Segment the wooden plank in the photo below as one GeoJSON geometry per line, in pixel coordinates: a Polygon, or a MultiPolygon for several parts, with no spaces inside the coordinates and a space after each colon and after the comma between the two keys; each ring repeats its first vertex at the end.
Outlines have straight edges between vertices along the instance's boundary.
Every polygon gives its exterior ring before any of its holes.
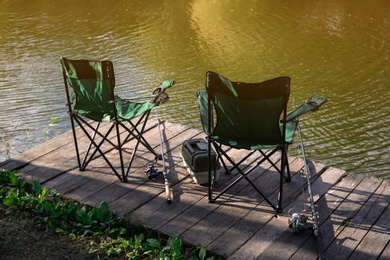
{"type": "MultiPolygon", "coordinates": [[[[232,196],[215,210],[209,214],[181,235],[184,239],[206,247],[210,250],[216,250],[220,253],[223,252],[223,248],[219,247],[217,248],[208,246],[220,237],[254,209],[257,207],[257,213],[260,208],[274,216],[276,212],[267,204],[263,204],[267,206],[258,205],[263,202],[263,198],[254,190],[252,186],[248,185],[245,180],[236,184],[236,188],[231,191],[232,196]],[[197,235],[202,233],[202,236],[197,235]]],[[[260,188],[266,196],[271,194],[278,190],[279,180],[279,174],[272,168],[265,169],[260,168],[252,174],[256,176],[255,184],[262,187],[260,188]],[[271,186],[271,179],[275,180],[271,186]]],[[[291,164],[291,170],[292,174],[301,169],[302,165],[291,164]]],[[[253,234],[257,231],[257,225],[251,225],[253,234]]],[[[291,187],[288,182],[285,189],[288,192],[291,187]]]]}
{"type": "MultiPolygon", "coordinates": [[[[55,151],[69,144],[72,144],[74,149],[73,138],[73,134],[71,130],[44,142],[29,150],[15,156],[12,160],[12,164],[8,165],[9,169],[19,169],[27,165],[43,156],[47,155],[54,152],[59,152],[55,151]]],[[[78,126],[76,129],[79,139],[82,133],[81,129],[78,126]]],[[[105,129],[108,127],[107,125],[102,128],[105,129]]]]}
{"type": "Polygon", "coordinates": [[[72,139],[72,135],[71,131],[68,131],[33,148],[22,153],[17,155],[9,161],[10,162],[6,164],[7,169],[20,169],[28,165],[31,161],[35,160],[41,156],[51,153],[53,150],[58,149],[58,147],[62,145],[66,145],[65,141],[68,137],[72,139]]]}
{"type": "MultiPolygon", "coordinates": [[[[177,224],[176,217],[189,208],[196,204],[199,200],[204,198],[207,191],[205,187],[195,185],[189,176],[173,186],[173,201],[170,205],[166,203],[166,196],[164,192],[159,194],[159,196],[145,204],[135,211],[132,216],[136,223],[143,225],[154,230],[158,230],[167,235],[171,235],[176,234],[175,230],[167,229],[167,228],[163,230],[162,227],[171,221],[177,224]]],[[[182,169],[183,173],[184,174],[185,169],[182,169]]]]}
{"type": "MultiPolygon", "coordinates": [[[[201,219],[207,215],[210,214],[210,210],[218,208],[219,205],[217,203],[213,204],[208,203],[207,189],[205,186],[204,191],[204,197],[196,202],[195,204],[190,207],[172,221],[163,226],[161,230],[171,232],[175,234],[181,234],[194,225],[201,219]]],[[[241,158],[245,157],[245,153],[243,153],[237,150],[230,150],[229,153],[230,156],[236,155],[241,157],[241,158]]],[[[221,180],[217,183],[223,183],[227,179],[232,177],[230,176],[225,176],[225,174],[221,173],[221,180]]],[[[191,193],[183,193],[182,197],[191,196],[191,193]]]]}
{"type": "Polygon", "coordinates": [[[383,199],[382,195],[388,197],[390,193],[390,189],[388,189],[386,195],[386,185],[380,185],[374,194],[369,194],[369,190],[365,189],[365,187],[359,188],[364,182],[368,185],[373,189],[382,183],[382,180],[373,178],[365,178],[361,184],[352,193],[357,195],[352,198],[348,197],[347,200],[350,200],[353,205],[362,205],[358,212],[346,222],[346,226],[337,234],[336,238],[326,250],[326,254],[329,259],[347,259],[355,249],[365,235],[374,223],[388,206],[388,203],[380,203],[383,199]],[[368,199],[364,202],[367,197],[368,199]]]}
{"type": "Polygon", "coordinates": [[[170,220],[170,217],[176,216],[171,212],[176,210],[180,211],[181,208],[185,207],[184,201],[181,195],[187,190],[193,188],[193,182],[185,168],[182,164],[182,160],[179,154],[182,148],[182,144],[184,140],[203,137],[203,133],[197,130],[191,130],[174,138],[174,142],[170,142],[169,149],[174,149],[169,152],[167,161],[169,165],[168,170],[169,180],[172,188],[173,198],[173,202],[170,206],[166,202],[166,195],[162,187],[163,180],[162,176],[155,180],[161,183],[158,190],[153,192],[154,195],[149,194],[147,203],[139,206],[132,214],[132,218],[140,222],[147,227],[157,230],[163,224],[170,220]]]}
{"type": "Polygon", "coordinates": [[[24,167],[28,165],[28,162],[22,161],[20,160],[11,159],[4,161],[0,163],[0,171],[7,170],[19,170],[19,169],[24,167]]]}
{"type": "MultiPolygon", "coordinates": [[[[315,239],[311,237],[312,233],[311,231],[302,232],[298,235],[294,235],[292,231],[288,226],[288,219],[293,212],[305,213],[305,208],[309,208],[309,196],[306,189],[304,192],[305,196],[301,197],[301,195],[297,196],[295,200],[287,206],[283,213],[278,216],[278,222],[274,221],[270,221],[271,226],[264,227],[267,229],[271,229],[276,227],[281,228],[276,225],[279,223],[283,224],[282,228],[279,232],[277,237],[268,241],[269,245],[258,257],[266,259],[270,259],[277,258],[281,259],[290,258],[300,247],[303,243],[308,242],[316,245],[315,239]]],[[[344,175],[344,171],[332,168],[330,168],[317,178],[313,178],[314,182],[311,185],[314,201],[322,196],[344,175]]],[[[302,259],[311,259],[307,254],[312,254],[317,258],[316,246],[307,249],[302,259]]]]}
{"type": "MultiPolygon", "coordinates": [[[[236,251],[229,256],[229,259],[253,259],[257,257],[262,257],[264,252],[264,257],[270,255],[282,258],[285,256],[288,258],[292,255],[290,247],[295,251],[300,247],[295,243],[299,242],[302,243],[302,241],[295,241],[297,240],[292,233],[288,226],[288,216],[287,214],[290,208],[301,207],[303,202],[301,197],[297,197],[293,202],[286,206],[283,214],[279,214],[278,216],[273,218],[263,227],[251,237],[236,251]],[[286,240],[282,247],[274,242],[286,240]],[[267,248],[275,248],[276,252],[274,250],[266,252],[267,248]],[[281,248],[284,250],[277,250],[281,248]]],[[[331,168],[322,173],[323,174],[312,183],[312,191],[322,191],[326,192],[335,182],[337,182],[344,173],[344,171],[331,168]]],[[[300,236],[297,237],[301,239],[300,236]]]]}
{"type": "MultiPolygon", "coordinates": [[[[172,152],[173,156],[172,156],[175,160],[175,168],[169,170],[175,170],[177,174],[181,174],[183,177],[183,178],[188,176],[188,174],[184,166],[183,165],[182,160],[179,154],[181,150],[181,145],[180,145],[173,151],[172,152]],[[179,167],[177,171],[176,170],[177,167],[179,167]]],[[[139,218],[143,217],[143,215],[146,216],[149,214],[151,214],[151,212],[145,212],[144,214],[142,209],[138,209],[136,214],[137,214],[139,218]]],[[[185,139],[183,139],[178,143],[182,144],[187,138],[185,139]]],[[[174,195],[178,193],[180,194],[183,192],[181,191],[177,192],[174,192],[174,195]]],[[[149,205],[145,205],[144,208],[150,208],[149,205]]],[[[153,201],[152,201],[148,203],[153,203],[153,201]]],[[[206,191],[205,194],[206,196],[207,191],[205,190],[206,191]]],[[[160,205],[158,202],[157,205],[160,205]]]]}
{"type": "MultiPolygon", "coordinates": [[[[331,215],[323,224],[324,228],[322,230],[322,239],[323,247],[326,248],[324,253],[326,258],[332,259],[333,252],[329,250],[331,243],[337,243],[340,245],[344,244],[345,247],[344,241],[339,240],[338,236],[345,228],[348,223],[354,218],[356,214],[375,191],[381,183],[380,179],[375,182],[370,182],[368,178],[364,178],[340,204],[337,208],[331,215]]],[[[336,254],[334,257],[338,257],[336,254]]]]}
{"type": "Polygon", "coordinates": [[[387,243],[384,250],[380,253],[378,259],[390,259],[390,246],[389,235],[386,235],[385,239],[387,239],[387,243]]]}
{"type": "MultiPolygon", "coordinates": [[[[14,160],[15,164],[8,167],[9,168],[19,167],[21,175],[31,182],[36,180],[43,183],[64,173],[77,167],[77,163],[73,140],[72,131],[69,131],[44,143],[39,145],[36,147],[17,156],[14,160]],[[17,165],[24,163],[21,168],[17,165]]],[[[87,144],[86,140],[79,138],[80,144],[87,144]]],[[[81,131],[78,127],[77,132],[81,131]]]]}
{"type": "MultiPolygon", "coordinates": [[[[182,194],[180,194],[180,200],[193,202],[187,204],[187,207],[183,208],[179,215],[169,221],[160,228],[161,232],[169,234],[181,234],[191,227],[198,221],[208,214],[214,209],[219,206],[216,204],[208,203],[207,188],[192,184],[193,188],[190,187],[188,190],[183,190],[182,194]]],[[[181,162],[180,166],[184,169],[181,162]]],[[[220,174],[224,175],[223,173],[220,174]]]]}
{"type": "Polygon", "coordinates": [[[390,259],[390,216],[390,198],[389,200],[390,182],[385,179],[382,186],[384,190],[375,202],[377,203],[372,207],[378,207],[380,208],[385,207],[384,211],[377,220],[375,220],[377,214],[371,215],[370,211],[365,219],[370,223],[375,222],[370,228],[370,229],[353,252],[349,259],[353,260],[364,259],[390,259]]]}
{"type": "MultiPolygon", "coordinates": [[[[319,217],[321,237],[321,248],[324,248],[322,239],[325,233],[334,232],[329,230],[329,227],[324,225],[326,221],[342,202],[362,180],[365,177],[361,175],[351,174],[341,179],[339,183],[327,191],[326,191],[325,195],[320,197],[316,202],[317,206],[317,210],[319,217]]],[[[300,259],[305,258],[312,259],[318,257],[317,243],[314,235],[310,233],[308,238],[308,233],[302,233],[297,237],[305,236],[306,240],[304,243],[297,247],[297,252],[293,255],[292,259],[300,259]]]]}
{"type": "MultiPolygon", "coordinates": [[[[43,183],[63,173],[76,168],[77,167],[77,162],[74,145],[72,132],[71,130],[45,142],[23,153],[18,155],[8,163],[6,165],[7,169],[16,169],[20,170],[22,175],[29,181],[33,181],[36,180],[43,183]]],[[[88,140],[84,135],[80,127],[76,127],[77,136],[80,149],[89,144],[88,140]]],[[[156,127],[156,120],[150,120],[147,124],[147,132],[155,127],[156,127]]],[[[106,131],[109,127],[111,123],[104,123],[101,127],[101,131],[106,131]]],[[[115,137],[112,133],[111,139],[115,137]]],[[[81,156],[83,155],[83,151],[81,149],[81,156]]]]}
{"type": "MultiPolygon", "coordinates": [[[[228,230],[209,245],[208,250],[227,257],[240,247],[269,221],[275,216],[275,212],[267,210],[265,206],[259,205],[251,212],[235,224],[228,230]]],[[[300,190],[302,183],[305,184],[304,180],[297,179],[304,177],[297,174],[290,183],[285,184],[285,207],[293,198],[297,199],[295,193],[300,190]]],[[[316,166],[311,163],[310,165],[312,169],[311,172],[313,177],[320,173],[324,167],[324,165],[316,166]]],[[[296,165],[291,167],[292,173],[302,167],[303,162],[298,159],[289,161],[296,165]]]]}
{"type": "Polygon", "coordinates": [[[21,169],[20,168],[20,173],[30,182],[35,181],[35,180],[41,183],[44,183],[51,179],[58,177],[62,174],[74,169],[78,168],[77,159],[75,159],[75,155],[74,146],[72,142],[67,145],[65,145],[58,149],[50,153],[43,155],[29,163],[28,165],[21,169]]]}
{"type": "Polygon", "coordinates": [[[379,223],[375,226],[379,226],[380,228],[375,227],[370,230],[350,257],[349,259],[357,260],[364,259],[389,259],[390,254],[389,246],[390,248],[389,242],[390,238],[389,227],[390,211],[390,207],[387,207],[386,211],[382,215],[378,221],[379,223]]]}
{"type": "MultiPolygon", "coordinates": [[[[283,213],[276,215],[274,210],[263,202],[262,197],[244,180],[232,188],[216,203],[208,203],[207,187],[195,184],[184,167],[180,156],[181,146],[185,140],[197,137],[205,137],[201,131],[178,125],[164,123],[163,128],[169,177],[175,198],[171,206],[166,203],[162,175],[153,181],[148,181],[143,172],[144,167],[155,159],[142,147],[130,174],[128,183],[121,183],[102,159],[93,160],[86,171],[80,172],[77,168],[72,133],[69,131],[18,156],[13,160],[2,163],[1,167],[21,168],[21,174],[31,180],[38,180],[45,186],[55,188],[64,195],[86,204],[96,206],[102,201],[108,201],[112,210],[120,214],[131,214],[134,221],[168,235],[177,234],[187,243],[197,246],[206,246],[208,250],[231,259],[314,259],[318,258],[315,238],[311,231],[302,232],[296,237],[288,226],[288,212],[296,209],[301,210],[308,205],[307,200],[301,193],[306,191],[307,182],[300,171],[303,165],[301,159],[293,158],[290,163],[294,180],[284,186],[284,206],[283,213]]],[[[326,256],[332,259],[364,259],[389,258],[390,251],[389,202],[389,181],[351,174],[340,180],[346,172],[332,168],[324,170],[325,165],[311,162],[312,186],[320,218],[323,245],[326,250],[326,256]]],[[[269,168],[269,163],[264,163],[249,176],[264,192],[274,202],[278,193],[278,173],[269,168]]],[[[148,125],[150,129],[145,135],[159,153],[159,135],[155,120],[151,119],[148,125]]],[[[216,189],[219,190],[237,174],[226,175],[222,173],[216,189]]],[[[236,162],[245,156],[244,151],[230,149],[229,154],[236,162]]],[[[110,148],[107,154],[116,167],[118,163],[116,151],[110,148]]],[[[258,156],[253,154],[244,163],[248,168],[258,156]]],[[[86,140],[80,137],[80,143],[87,144],[86,140]]],[[[278,160],[280,156],[278,152],[273,157],[278,160]]],[[[161,162],[156,165],[161,170],[161,162]]],[[[133,139],[128,145],[135,144],[133,139]]]]}
{"type": "MultiPolygon", "coordinates": [[[[110,206],[112,208],[119,214],[124,214],[128,212],[136,209],[145,203],[157,196],[164,191],[162,184],[162,176],[158,179],[156,181],[160,180],[160,184],[157,185],[155,189],[152,190],[147,187],[141,186],[137,187],[136,191],[130,191],[111,203],[110,206]]],[[[187,177],[187,174],[180,175],[180,171],[175,172],[175,165],[181,161],[181,157],[177,155],[181,149],[182,142],[187,138],[191,138],[200,134],[200,130],[192,130],[187,133],[180,135],[176,136],[170,144],[168,149],[174,149],[169,153],[173,156],[168,156],[167,161],[169,166],[168,177],[172,185],[181,180],[187,177]]]]}
{"type": "MultiPolygon", "coordinates": [[[[265,161],[246,177],[251,180],[255,186],[259,188],[263,194],[268,195],[273,194],[272,198],[268,197],[270,201],[271,201],[275,204],[277,200],[277,194],[275,193],[279,188],[279,174],[273,169],[268,161],[265,161]]],[[[236,200],[240,201],[243,200],[251,201],[256,204],[264,201],[263,197],[252,187],[246,179],[242,179],[233,186],[221,197],[215,202],[221,204],[230,203],[236,200]]],[[[241,175],[234,170],[231,174],[227,175],[222,174],[216,186],[214,196],[224,188],[230,184],[241,175]]],[[[245,171],[257,163],[257,162],[261,156],[257,153],[254,153],[241,164],[243,170],[245,171]]],[[[241,161],[250,151],[231,149],[228,153],[236,162],[241,161]]],[[[277,164],[280,158],[280,153],[276,153],[269,158],[277,164]]]]}
{"type": "MultiPolygon", "coordinates": [[[[244,201],[236,200],[230,201],[222,206],[216,208],[195,224],[179,236],[186,241],[191,241],[193,244],[207,247],[210,244],[223,234],[237,222],[245,216],[252,210],[256,207],[256,204],[244,201]]],[[[203,200],[203,203],[208,203],[207,201],[203,200]]]]}
{"type": "MultiPolygon", "coordinates": [[[[54,188],[65,194],[72,192],[72,198],[81,201],[86,198],[110,185],[108,185],[119,181],[114,174],[96,174],[101,171],[106,172],[111,170],[107,167],[106,167],[104,162],[93,160],[88,168],[88,170],[86,170],[80,174],[78,170],[71,171],[67,174],[47,183],[48,187],[54,188]],[[108,170],[103,170],[104,166],[108,170]]],[[[132,166],[134,172],[130,174],[131,177],[138,176],[137,180],[133,178],[125,185],[121,185],[121,187],[126,187],[127,191],[134,189],[148,181],[141,170],[147,164],[154,162],[154,155],[150,153],[145,153],[140,150],[138,155],[133,163],[134,167],[132,166]],[[141,172],[142,174],[140,179],[139,177],[141,172]]],[[[159,137],[158,129],[155,129],[155,131],[151,131],[145,134],[145,138],[150,141],[151,147],[159,147],[159,137]]],[[[178,132],[184,131],[188,127],[177,127],[179,126],[170,124],[167,128],[172,128],[176,131],[166,131],[175,136],[178,132]]],[[[116,156],[110,160],[115,166],[115,163],[119,164],[119,156],[116,156]]],[[[128,145],[133,145],[136,140],[131,140],[128,145]]],[[[107,200],[111,200],[109,196],[107,200]]]]}
{"type": "MultiPolygon", "coordinates": [[[[155,181],[151,181],[144,185],[142,185],[133,190],[129,191],[121,197],[110,203],[110,207],[119,214],[125,214],[132,211],[133,219],[144,219],[167,204],[166,196],[165,193],[163,176],[161,174],[155,181]]],[[[184,169],[179,170],[174,166],[168,170],[169,180],[172,185],[173,195],[173,205],[179,203],[177,196],[179,193],[178,189],[181,187],[182,180],[188,178],[188,176],[184,169]]],[[[177,147],[176,149],[181,149],[181,147],[177,147]]]]}
{"type": "MultiPolygon", "coordinates": [[[[92,160],[87,169],[82,172],[77,169],[72,170],[56,178],[45,183],[45,186],[52,188],[57,190],[63,194],[69,193],[69,191],[74,192],[77,188],[81,188],[85,185],[93,186],[98,185],[102,183],[99,179],[100,177],[104,179],[104,175],[115,176],[112,172],[112,170],[107,166],[105,161],[101,158],[92,160]],[[101,173],[107,173],[105,174],[98,174],[101,173]]],[[[117,165],[117,167],[119,156],[116,154],[111,153],[106,155],[110,160],[113,165],[117,165]]],[[[129,141],[129,145],[133,144],[135,140],[129,141]]],[[[153,136],[153,132],[149,132],[148,135],[153,136]]]]}

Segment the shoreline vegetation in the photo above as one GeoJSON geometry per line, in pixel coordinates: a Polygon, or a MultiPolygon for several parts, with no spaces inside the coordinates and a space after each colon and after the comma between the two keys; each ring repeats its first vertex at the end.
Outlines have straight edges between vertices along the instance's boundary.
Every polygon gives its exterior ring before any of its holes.
{"type": "MultiPolygon", "coordinates": [[[[15,132],[20,131],[24,131],[27,138],[31,138],[31,130],[28,128],[20,130],[16,128],[18,127],[16,125],[11,129],[0,129],[0,138],[1,144],[3,147],[5,156],[4,158],[4,162],[10,159],[11,159],[11,155],[15,147],[11,145],[12,140],[15,136],[17,134],[21,134],[15,132]]],[[[58,116],[57,116],[50,118],[50,121],[43,131],[43,141],[44,143],[47,139],[50,131],[62,117],[58,116]]],[[[0,158],[0,163],[1,161],[1,156],[0,158]]]]}
{"type": "Polygon", "coordinates": [[[185,244],[176,236],[167,237],[157,232],[138,225],[133,225],[129,216],[120,217],[110,212],[107,203],[103,202],[97,207],[92,207],[78,203],[62,196],[54,190],[44,188],[36,181],[29,183],[18,175],[16,171],[1,170],[0,175],[0,254],[3,259],[14,259],[26,257],[30,259],[107,259],[202,259],[214,260],[223,258],[211,254],[202,247],[195,248],[185,244]]]}

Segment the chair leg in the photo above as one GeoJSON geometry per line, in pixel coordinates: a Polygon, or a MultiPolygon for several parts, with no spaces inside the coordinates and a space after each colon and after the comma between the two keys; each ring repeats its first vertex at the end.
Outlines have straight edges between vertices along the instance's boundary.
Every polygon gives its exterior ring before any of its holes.
{"type": "Polygon", "coordinates": [[[287,168],[288,174],[288,179],[291,179],[288,166],[287,149],[287,147],[282,147],[281,156],[280,180],[279,189],[278,201],[277,212],[282,212],[283,206],[283,189],[285,177],[285,172],[287,168]]]}
{"type": "MultiPolygon", "coordinates": [[[[141,128],[139,131],[137,128],[139,122],[140,124],[140,119],[135,126],[133,123],[129,122],[132,126],[132,131],[126,127],[125,127],[128,132],[129,130],[129,134],[133,136],[137,140],[135,145],[129,162],[125,173],[124,177],[127,181],[127,177],[129,173],[139,145],[140,143],[151,152],[155,155],[156,159],[159,158],[157,154],[149,144],[143,136],[145,129],[148,117],[149,117],[150,111],[149,111],[145,117],[145,119],[143,123],[141,123],[141,128]],[[133,133],[134,130],[137,133],[133,133]]],[[[125,138],[128,139],[128,138],[129,137],[125,138]]]]}
{"type": "Polygon", "coordinates": [[[110,144],[114,146],[115,149],[117,147],[110,141],[108,139],[109,134],[110,134],[114,127],[114,124],[111,125],[109,129],[106,133],[107,134],[103,135],[99,132],[98,131],[100,124],[100,122],[98,122],[96,128],[95,128],[93,136],[89,136],[91,135],[86,131],[84,127],[81,127],[81,128],[90,141],[90,143],[87,150],[82,164],[83,170],[86,168],[90,161],[94,158],[96,153],[99,152],[99,155],[100,153],[102,157],[104,157],[106,161],[110,164],[108,160],[103,153],[100,148],[104,142],[109,141],[110,144]],[[95,142],[95,138],[97,134],[102,137],[102,138],[98,144],[95,142]],[[92,154],[88,156],[89,152],[92,147],[92,144],[95,148],[92,154]]]}
{"type": "MultiPolygon", "coordinates": [[[[216,160],[216,164],[218,160],[220,161],[222,165],[225,170],[225,174],[227,175],[231,173],[230,168],[229,170],[219,151],[219,149],[215,149],[217,154],[217,158],[219,159],[216,160]]],[[[218,146],[221,147],[221,146],[222,145],[218,146]]]]}
{"type": "Polygon", "coordinates": [[[115,124],[117,139],[119,154],[120,160],[120,164],[122,177],[121,181],[123,182],[127,182],[127,176],[125,174],[124,164],[122,150],[122,146],[120,136],[119,125],[121,124],[118,122],[113,123],[115,124]]]}
{"type": "MultiPolygon", "coordinates": [[[[215,201],[213,198],[213,193],[214,179],[212,175],[211,166],[211,146],[212,140],[208,139],[208,195],[209,201],[210,203],[215,201]]],[[[218,154],[219,156],[219,153],[218,154]]]]}
{"type": "MultiPolygon", "coordinates": [[[[222,155],[233,165],[233,169],[236,169],[241,175],[221,191],[215,196],[213,198],[213,186],[214,184],[212,178],[211,168],[209,168],[209,202],[214,202],[221,196],[225,193],[237,183],[244,178],[248,181],[248,182],[263,198],[273,209],[277,210],[279,208],[273,204],[259,189],[248,177],[247,175],[255,169],[258,165],[253,166],[245,172],[243,172],[239,166],[227,155],[225,151],[223,151],[221,147],[220,147],[214,143],[214,147],[216,150],[218,154],[222,155]]],[[[209,153],[210,151],[209,158],[209,163],[210,165],[211,151],[211,143],[208,149],[209,153]]],[[[253,155],[253,152],[249,153],[253,155]]]]}
{"type": "MultiPolygon", "coordinates": [[[[109,141],[108,137],[114,127],[113,123],[110,128],[107,131],[105,135],[100,134],[102,133],[97,133],[99,128],[100,123],[99,122],[95,128],[94,128],[82,119],[78,120],[80,118],[74,117],[75,120],[80,127],[80,128],[88,138],[90,142],[80,170],[84,170],[92,159],[94,158],[96,153],[98,152],[119,179],[119,180],[123,181],[122,177],[108,159],[102,150],[100,149],[102,145],[105,141],[109,141]],[[84,126],[80,121],[85,122],[88,126],[90,128],[95,130],[93,136],[86,130],[84,126]],[[102,140],[98,143],[93,139],[95,138],[97,134],[102,137],[102,140]],[[92,154],[88,155],[90,152],[90,148],[91,150],[93,146],[94,148],[92,154]]],[[[108,143],[113,144],[111,141],[108,143]]],[[[116,147],[115,144],[114,147],[116,147]]]]}
{"type": "Polygon", "coordinates": [[[136,123],[132,123],[131,121],[126,121],[130,124],[130,128],[125,125],[121,122],[122,127],[129,133],[122,143],[122,145],[129,141],[131,136],[134,138],[139,139],[141,144],[146,148],[153,154],[155,155],[156,159],[159,158],[163,159],[162,158],[162,157],[158,155],[143,136],[146,126],[146,124],[150,114],[150,111],[143,115],[138,119],[136,123]],[[141,124],[141,130],[138,130],[138,128],[141,124]]]}
{"type": "Polygon", "coordinates": [[[285,158],[286,156],[285,160],[285,163],[286,169],[285,169],[287,173],[287,176],[284,177],[286,182],[291,182],[291,177],[289,165],[288,154],[287,149],[286,147],[285,158]]]}
{"type": "Polygon", "coordinates": [[[78,146],[76,130],[75,129],[75,125],[73,116],[71,112],[70,111],[69,116],[70,114],[71,124],[73,135],[74,141],[76,154],[78,163],[79,170],[82,170],[81,163],[80,155],[78,146]]]}
{"type": "MultiPolygon", "coordinates": [[[[88,156],[93,144],[92,140],[95,140],[97,133],[98,130],[100,125],[100,122],[97,122],[97,124],[94,130],[92,137],[91,137],[92,139],[89,144],[85,153],[82,164],[82,171],[85,170],[85,169],[88,164],[90,160],[87,161],[88,156]]],[[[96,149],[91,156],[90,159],[95,155],[96,151],[96,149]]]]}

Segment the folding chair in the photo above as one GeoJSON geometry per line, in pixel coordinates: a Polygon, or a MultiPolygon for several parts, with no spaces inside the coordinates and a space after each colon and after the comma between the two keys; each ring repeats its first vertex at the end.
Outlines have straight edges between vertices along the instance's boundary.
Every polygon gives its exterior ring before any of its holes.
{"type": "Polygon", "coordinates": [[[174,85],[174,81],[166,80],[158,87],[153,91],[153,95],[149,96],[147,101],[141,102],[122,99],[114,95],[115,81],[113,63],[107,60],[96,61],[94,60],[71,60],[60,56],[67,99],[68,112],[70,116],[79,169],[83,172],[90,162],[94,159],[99,157],[103,158],[122,183],[126,182],[132,164],[139,145],[141,144],[157,158],[161,158],[153,149],[143,136],[146,129],[148,118],[152,108],[168,100],[169,98],[165,90],[174,85]],[[130,140],[136,140],[129,162],[125,169],[123,154],[123,145],[130,140]],[[77,124],[88,139],[88,145],[84,152],[79,149],[79,143],[75,126],[77,124]],[[121,169],[117,170],[107,155],[107,153],[116,149],[119,154],[119,158],[115,157],[115,160],[119,159],[121,169]],[[111,122],[108,127],[100,127],[103,121],[111,122]],[[120,129],[125,130],[127,134],[125,138],[121,138],[121,133],[120,129]],[[81,161],[81,153],[84,153],[84,157],[81,161]],[[111,134],[116,135],[116,138],[111,138],[111,134]],[[94,122],[97,126],[93,126],[94,122]]]}
{"type": "Polygon", "coordinates": [[[294,133],[299,123],[298,117],[307,112],[316,110],[328,100],[322,97],[312,97],[293,112],[287,115],[287,106],[290,93],[290,77],[280,77],[257,83],[234,82],[214,72],[208,71],[206,75],[206,90],[198,90],[197,95],[203,129],[207,136],[209,157],[208,161],[209,171],[208,194],[210,202],[214,202],[242,179],[246,179],[253,188],[278,212],[282,211],[283,183],[291,180],[287,153],[288,147],[293,141],[294,133]],[[267,160],[280,175],[278,183],[279,191],[277,203],[272,203],[247,175],[254,171],[259,165],[267,160]],[[216,151],[218,158],[225,169],[226,173],[230,173],[234,169],[240,173],[238,177],[218,193],[214,197],[215,184],[212,172],[216,172],[211,163],[211,144],[216,151]],[[246,157],[236,163],[229,156],[226,152],[227,148],[242,149],[250,151],[246,157]],[[242,164],[248,157],[259,151],[259,161],[247,169],[243,169],[242,164]],[[280,163],[273,162],[271,158],[277,151],[281,151],[280,163]],[[226,162],[229,162],[232,166],[228,167],[226,162]]]}

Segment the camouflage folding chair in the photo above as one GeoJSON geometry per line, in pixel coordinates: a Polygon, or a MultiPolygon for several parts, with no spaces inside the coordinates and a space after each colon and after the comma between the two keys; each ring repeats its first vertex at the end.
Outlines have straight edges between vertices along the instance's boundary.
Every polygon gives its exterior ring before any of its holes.
{"type": "Polygon", "coordinates": [[[244,178],[276,211],[282,211],[283,189],[284,182],[290,182],[291,178],[287,153],[289,145],[292,143],[295,132],[299,123],[298,117],[307,112],[317,110],[327,99],[320,97],[312,97],[293,112],[287,115],[287,108],[290,92],[290,77],[280,77],[257,83],[234,82],[216,73],[208,71],[206,75],[206,90],[199,90],[197,94],[203,128],[207,136],[209,156],[209,186],[208,193],[210,202],[214,202],[244,178]],[[253,172],[263,161],[268,161],[278,172],[280,176],[278,183],[279,193],[277,203],[272,203],[247,175],[253,172]],[[228,174],[234,169],[238,171],[239,175],[214,196],[215,184],[213,173],[217,172],[211,162],[211,148],[212,144],[217,153],[219,159],[228,174]],[[250,150],[249,154],[237,163],[232,160],[226,152],[227,148],[250,150]],[[245,171],[241,165],[248,157],[258,152],[260,156],[257,163],[245,171]],[[275,162],[271,158],[277,151],[281,152],[279,164],[275,162]],[[233,166],[227,168],[227,161],[233,166]]]}
{"type": "Polygon", "coordinates": [[[113,63],[107,60],[96,61],[94,60],[72,60],[60,57],[62,68],[69,112],[73,134],[79,169],[83,172],[90,162],[96,158],[103,158],[122,183],[126,181],[138,148],[141,144],[157,158],[161,158],[154,150],[143,136],[150,113],[153,108],[168,100],[166,89],[174,85],[174,81],[168,80],[163,81],[161,85],[154,90],[152,95],[144,102],[136,102],[119,98],[118,96],[114,95],[115,81],[113,63]],[[134,138],[136,139],[128,165],[125,167],[122,148],[125,143],[134,138]],[[81,151],[76,129],[76,123],[88,139],[88,144],[86,148],[81,151]],[[119,156],[120,166],[119,170],[115,168],[106,153],[114,150],[118,150],[119,156]],[[111,123],[108,128],[100,127],[103,121],[107,121],[111,123]],[[121,138],[121,129],[123,129],[128,133],[125,138],[121,138]],[[111,138],[110,134],[116,135],[116,138],[111,138]],[[103,145],[109,143],[109,149],[103,145]],[[81,161],[81,156],[84,152],[84,157],[81,161]]]}

